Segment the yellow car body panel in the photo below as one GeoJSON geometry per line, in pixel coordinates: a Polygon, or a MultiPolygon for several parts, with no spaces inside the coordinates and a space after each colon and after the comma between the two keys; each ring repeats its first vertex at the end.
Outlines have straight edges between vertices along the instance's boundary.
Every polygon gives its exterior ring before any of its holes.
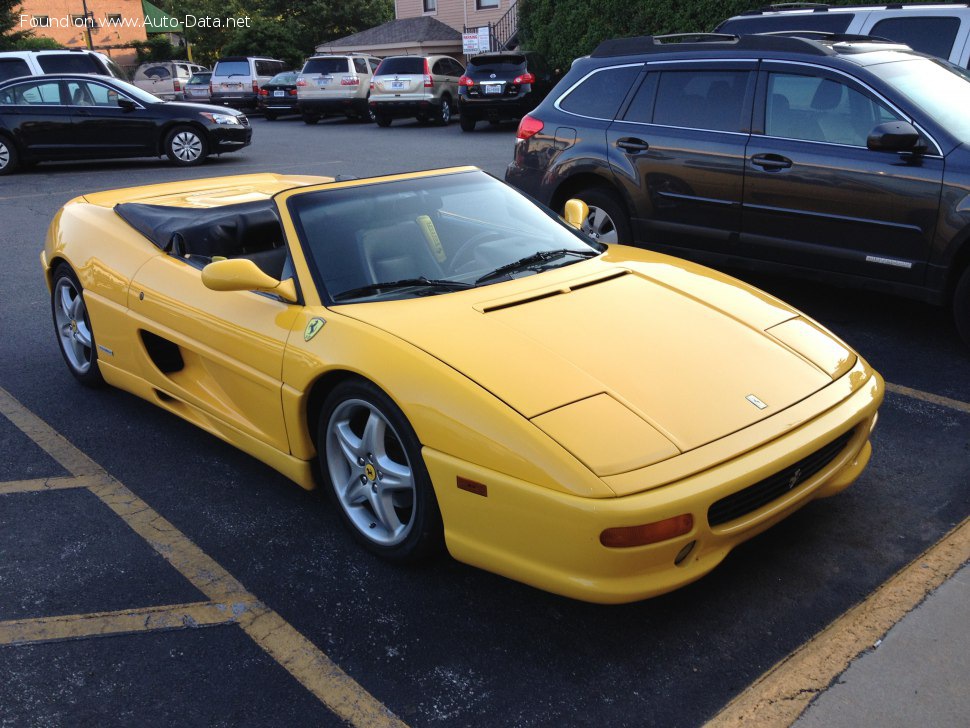
{"type": "Polygon", "coordinates": [[[695,580],[715,566],[733,546],[767,528],[815,497],[832,495],[851,483],[869,460],[869,437],[884,390],[881,378],[843,342],[781,301],[724,275],[682,260],[616,245],[601,256],[530,276],[438,296],[324,306],[288,206],[300,194],[467,172],[469,167],[360,180],[254,175],[189,181],[85,195],[65,205],[53,220],[41,258],[50,287],[53,269],[63,261],[77,273],[97,339],[99,364],[105,381],[158,404],[258,458],[307,488],[314,487],[311,464],[317,456],[318,393],[345,375],[364,377],[386,392],[404,413],[419,439],[444,523],[446,545],[455,558],[553,592],[595,602],[620,603],[659,594],[695,580]],[[131,202],[180,208],[210,208],[272,198],[276,203],[300,300],[297,304],[255,291],[214,291],[201,284],[201,270],[158,248],[116,214],[114,205],[131,202]],[[719,525],[708,526],[708,509],[727,496],[795,465],[843,434],[848,438],[836,457],[817,473],[751,513],[719,525]],[[652,523],[684,514],[694,517],[691,531],[660,543],[630,548],[605,547],[599,538],[605,529],[652,523]]]}

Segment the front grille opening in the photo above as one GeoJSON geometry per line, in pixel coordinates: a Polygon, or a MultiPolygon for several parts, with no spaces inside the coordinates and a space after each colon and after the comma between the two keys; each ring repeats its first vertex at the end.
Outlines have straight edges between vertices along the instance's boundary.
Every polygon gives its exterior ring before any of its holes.
{"type": "Polygon", "coordinates": [[[797,487],[827,466],[846,446],[854,434],[854,430],[850,430],[805,458],[770,476],[761,481],[717,501],[708,509],[708,523],[712,527],[729,522],[761,508],[797,487]]]}

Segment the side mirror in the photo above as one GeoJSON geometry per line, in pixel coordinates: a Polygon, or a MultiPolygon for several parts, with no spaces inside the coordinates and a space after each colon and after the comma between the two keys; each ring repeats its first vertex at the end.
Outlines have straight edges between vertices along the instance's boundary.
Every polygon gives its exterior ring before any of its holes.
{"type": "Polygon", "coordinates": [[[261,271],[252,260],[241,258],[214,261],[202,268],[202,282],[207,288],[217,291],[257,291],[275,294],[287,302],[294,303],[298,300],[295,284],[292,279],[282,282],[261,271]]]}
{"type": "Polygon", "coordinates": [[[919,133],[912,124],[904,121],[882,123],[877,126],[870,132],[867,141],[867,146],[869,150],[898,152],[905,151],[919,151],[916,147],[919,141],[919,133]]]}
{"type": "Polygon", "coordinates": [[[130,99],[123,97],[119,97],[117,101],[117,105],[125,111],[128,112],[134,111],[137,107],[135,102],[130,99]]]}
{"type": "Polygon", "coordinates": [[[583,224],[587,219],[590,213],[588,205],[583,201],[576,198],[571,198],[565,203],[564,212],[564,217],[567,223],[578,230],[581,230],[583,224]]]}

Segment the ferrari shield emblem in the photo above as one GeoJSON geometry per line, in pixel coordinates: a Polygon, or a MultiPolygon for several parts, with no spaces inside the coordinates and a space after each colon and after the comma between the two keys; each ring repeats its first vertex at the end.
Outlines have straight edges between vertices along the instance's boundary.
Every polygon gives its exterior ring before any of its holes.
{"type": "Polygon", "coordinates": [[[309,341],[323,328],[326,322],[323,318],[315,317],[308,322],[304,332],[304,337],[305,341],[309,341]]]}

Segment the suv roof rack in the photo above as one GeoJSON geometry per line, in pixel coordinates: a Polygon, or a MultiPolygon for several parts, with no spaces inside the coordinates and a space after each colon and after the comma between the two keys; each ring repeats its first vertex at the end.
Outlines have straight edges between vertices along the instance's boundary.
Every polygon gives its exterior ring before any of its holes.
{"type": "Polygon", "coordinates": [[[680,34],[665,36],[640,36],[612,39],[604,41],[592,52],[591,57],[598,58],[666,52],[672,50],[679,50],[678,46],[682,46],[684,50],[703,50],[708,46],[717,43],[724,49],[749,50],[753,51],[764,50],[789,52],[820,56],[834,55],[835,51],[811,39],[788,35],[761,34],[755,35],[710,34],[680,34]],[[694,42],[683,42],[688,37],[694,42]],[[663,42],[672,39],[676,42],[663,42]]]}
{"type": "Polygon", "coordinates": [[[792,2],[788,3],[782,3],[774,4],[754,10],[746,11],[740,15],[756,15],[774,12],[778,12],[798,10],[811,10],[814,12],[826,12],[832,7],[824,3],[807,3],[792,2]]]}
{"type": "Polygon", "coordinates": [[[758,9],[746,11],[738,15],[743,16],[763,15],[788,11],[809,10],[813,12],[826,12],[836,9],[840,11],[853,10],[861,10],[868,11],[884,9],[889,10],[930,5],[941,5],[970,7],[970,2],[951,2],[947,0],[936,2],[931,1],[927,3],[910,2],[906,3],[886,3],[882,5],[844,5],[834,6],[823,3],[803,3],[795,2],[774,4],[758,9]]]}
{"type": "Polygon", "coordinates": [[[830,41],[834,43],[847,43],[860,42],[883,43],[897,45],[906,45],[902,43],[878,36],[839,33],[827,31],[811,30],[783,30],[779,31],[768,31],[757,34],[764,35],[787,37],[802,38],[810,40],[819,40],[830,41]]]}

